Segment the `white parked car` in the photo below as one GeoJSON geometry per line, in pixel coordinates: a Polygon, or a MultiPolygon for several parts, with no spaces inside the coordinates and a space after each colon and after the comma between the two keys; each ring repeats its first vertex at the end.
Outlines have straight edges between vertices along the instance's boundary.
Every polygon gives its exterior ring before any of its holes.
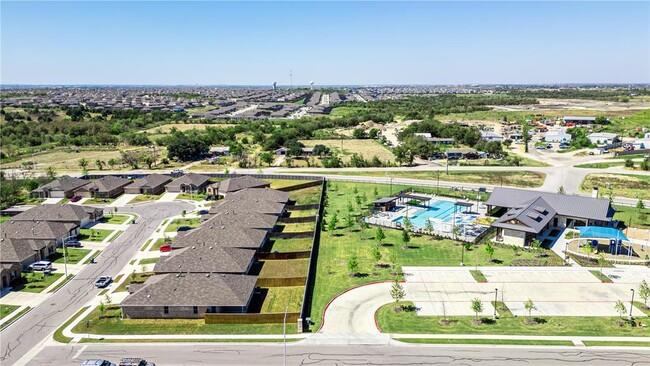
{"type": "Polygon", "coordinates": [[[29,268],[33,271],[47,271],[52,269],[52,263],[48,261],[39,261],[29,265],[29,268]]]}

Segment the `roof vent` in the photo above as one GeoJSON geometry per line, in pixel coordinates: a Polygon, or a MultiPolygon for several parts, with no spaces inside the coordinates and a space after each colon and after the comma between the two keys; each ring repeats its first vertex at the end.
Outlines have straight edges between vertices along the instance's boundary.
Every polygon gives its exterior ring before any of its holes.
{"type": "Polygon", "coordinates": [[[207,275],[206,273],[206,277],[210,277],[210,276],[209,272],[207,275]]]}

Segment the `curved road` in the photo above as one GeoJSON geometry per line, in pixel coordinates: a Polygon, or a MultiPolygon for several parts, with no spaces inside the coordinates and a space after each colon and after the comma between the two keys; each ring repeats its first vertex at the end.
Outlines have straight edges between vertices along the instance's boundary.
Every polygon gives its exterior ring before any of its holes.
{"type": "Polygon", "coordinates": [[[0,359],[1,365],[12,365],[33,348],[44,340],[65,321],[101,291],[94,286],[95,279],[101,275],[115,276],[132,258],[142,244],[155,230],[164,219],[181,213],[184,209],[189,211],[195,207],[190,204],[181,202],[168,202],[164,203],[149,203],[121,208],[120,212],[132,212],[141,216],[139,220],[105,248],[96,259],[97,264],[89,265],[70,281],[50,297],[42,304],[33,309],[0,333],[2,349],[0,359]]]}

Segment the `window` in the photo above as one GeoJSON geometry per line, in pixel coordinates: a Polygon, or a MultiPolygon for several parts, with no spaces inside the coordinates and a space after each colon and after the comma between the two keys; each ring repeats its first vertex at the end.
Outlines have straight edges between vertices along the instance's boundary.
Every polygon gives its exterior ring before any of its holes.
{"type": "Polygon", "coordinates": [[[198,306],[194,306],[193,309],[193,314],[198,314],[198,306]]]}
{"type": "Polygon", "coordinates": [[[169,308],[168,306],[164,306],[164,314],[169,314],[169,308]]]}

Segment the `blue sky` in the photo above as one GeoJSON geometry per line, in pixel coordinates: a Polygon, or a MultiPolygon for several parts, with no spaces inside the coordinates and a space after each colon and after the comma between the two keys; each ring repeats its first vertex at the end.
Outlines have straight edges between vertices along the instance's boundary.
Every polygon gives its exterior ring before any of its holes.
{"type": "Polygon", "coordinates": [[[322,85],[361,84],[561,83],[650,83],[650,2],[419,2],[247,2],[239,3],[217,2],[1,2],[0,83],[7,84],[250,84],[289,84],[289,70],[293,70],[293,85],[305,84],[312,80],[322,85]]]}

